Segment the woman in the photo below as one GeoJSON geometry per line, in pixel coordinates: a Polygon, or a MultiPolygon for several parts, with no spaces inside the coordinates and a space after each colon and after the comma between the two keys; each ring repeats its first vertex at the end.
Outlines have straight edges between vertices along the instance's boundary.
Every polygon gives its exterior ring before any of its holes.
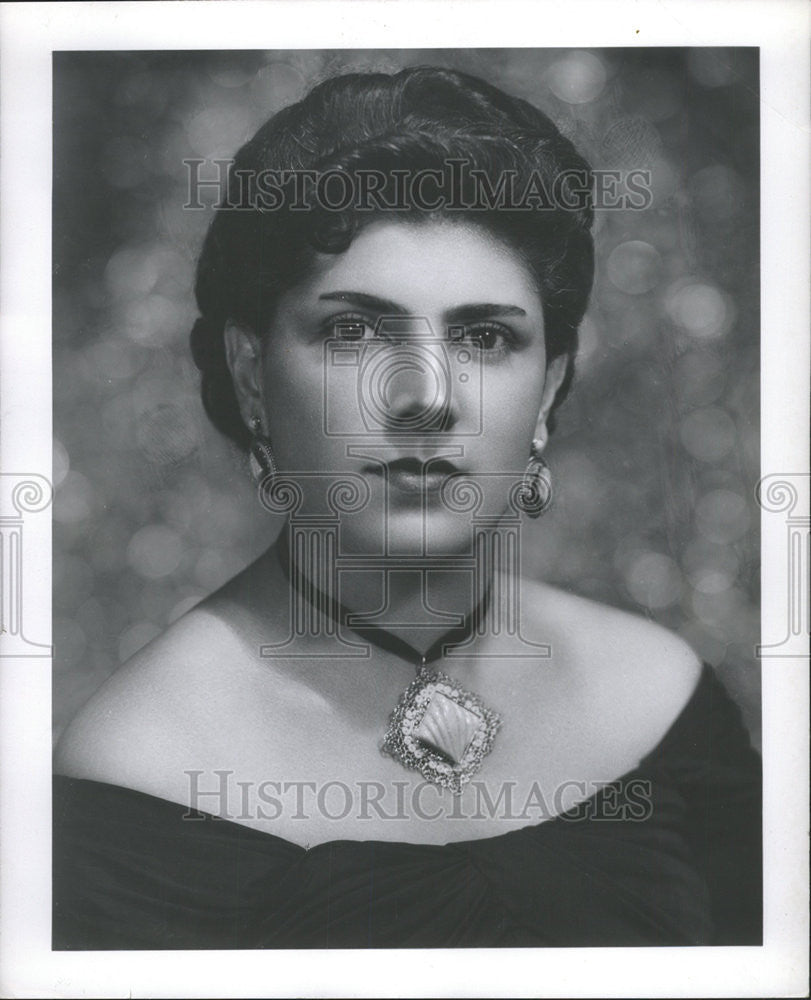
{"type": "Polygon", "coordinates": [[[520,518],[544,512],[551,480],[541,454],[569,384],[593,270],[588,166],[542,112],[473,77],[436,68],[330,79],[270,120],[238,154],[200,260],[196,293],[201,315],[191,338],[206,410],[216,426],[249,453],[262,504],[290,518],[276,545],[134,657],[92,699],[64,734],[57,751],[55,804],[55,948],[409,947],[754,943],[760,940],[759,764],[735,708],[713,675],[679,639],[652,623],[519,576],[520,518]]]}

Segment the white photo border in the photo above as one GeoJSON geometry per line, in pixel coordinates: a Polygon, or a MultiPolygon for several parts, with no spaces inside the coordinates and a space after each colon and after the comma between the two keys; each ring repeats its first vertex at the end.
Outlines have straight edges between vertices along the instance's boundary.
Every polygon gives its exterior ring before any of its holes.
{"type": "MultiPolygon", "coordinates": [[[[490,0],[397,2],[328,0],[192,0],[156,3],[40,3],[0,5],[0,180],[3,210],[0,219],[0,349],[2,416],[0,456],[3,471],[51,477],[51,74],[53,50],[322,48],[505,47],[755,46],[760,47],[762,184],[762,474],[807,474],[809,338],[809,17],[807,5],[791,0],[671,0],[658,3],[490,0]]],[[[764,946],[755,948],[533,949],[288,952],[52,952],[50,943],[51,667],[49,658],[0,657],[2,796],[0,800],[0,993],[9,996],[603,996],[805,996],[808,965],[808,657],[763,657],[763,706],[765,878],[764,946]]],[[[43,515],[27,551],[30,631],[38,637],[50,635],[50,518],[43,515]]],[[[763,514],[763,636],[776,635],[784,628],[786,588],[775,553],[784,543],[785,525],[763,514]]]]}

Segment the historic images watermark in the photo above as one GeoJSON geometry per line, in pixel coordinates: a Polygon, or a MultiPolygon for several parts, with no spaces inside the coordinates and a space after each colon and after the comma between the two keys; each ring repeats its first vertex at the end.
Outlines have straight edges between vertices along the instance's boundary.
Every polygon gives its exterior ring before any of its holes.
{"type": "Polygon", "coordinates": [[[329,212],[415,211],[546,211],[550,210],[581,211],[585,209],[644,211],[652,204],[651,172],[645,169],[566,170],[555,175],[551,181],[535,168],[525,178],[516,170],[501,170],[496,177],[463,158],[447,158],[440,168],[408,169],[322,169],[251,170],[236,168],[233,159],[185,159],[187,196],[183,209],[198,211],[214,206],[235,211],[308,211],[317,209],[329,212]]]}
{"type": "Polygon", "coordinates": [[[809,513],[809,488],[811,477],[808,473],[782,474],[764,476],[757,485],[755,493],[757,502],[767,515],[764,519],[764,541],[773,542],[772,554],[780,553],[782,564],[776,569],[784,578],[785,615],[782,638],[758,644],[755,654],[761,657],[808,657],[811,622],[809,607],[811,600],[811,517],[809,513]]]}
{"type": "Polygon", "coordinates": [[[287,516],[284,555],[288,579],[293,583],[287,637],[261,646],[261,656],[342,658],[369,657],[369,647],[357,634],[366,626],[387,628],[388,600],[395,584],[420,594],[419,610],[406,621],[394,616],[399,627],[446,630],[463,624],[462,618],[439,610],[429,594],[432,579],[452,577],[467,609],[489,604],[468,637],[445,650],[446,657],[477,657],[476,640],[486,634],[500,636],[498,651],[489,650],[488,658],[547,658],[550,646],[521,634],[521,535],[523,515],[536,515],[548,499],[526,469],[467,472],[469,443],[485,434],[487,344],[480,324],[449,323],[445,330],[436,331],[426,316],[376,315],[367,303],[367,318],[338,321],[323,347],[322,435],[334,443],[347,472],[268,472],[259,485],[260,501],[270,513],[287,516]],[[342,579],[357,573],[378,574],[381,605],[368,614],[344,615],[343,622],[354,634],[341,628],[342,579]],[[403,492],[410,494],[409,507],[421,523],[419,542],[397,543],[397,510],[403,492]],[[448,553],[432,542],[432,526],[442,517],[454,521],[466,544],[448,553]],[[344,535],[363,512],[368,514],[361,551],[344,544],[344,535]],[[321,640],[317,646],[296,645],[305,636],[321,640]],[[466,419],[457,423],[452,415],[462,411],[466,419]]]}
{"type": "Polygon", "coordinates": [[[372,332],[362,319],[338,321],[335,326],[335,336],[325,339],[323,363],[323,432],[326,437],[392,438],[407,435],[440,435],[437,445],[449,439],[477,437],[484,433],[483,395],[484,335],[479,336],[460,323],[449,324],[446,330],[436,332],[427,317],[396,314],[377,316],[372,332]],[[461,429],[450,420],[456,399],[463,393],[470,422],[461,429]],[[408,393],[408,406],[397,406],[397,400],[408,393]]]}
{"type": "Polygon", "coordinates": [[[435,784],[425,781],[325,781],[237,780],[233,769],[199,770],[187,770],[189,810],[183,819],[199,822],[206,815],[235,822],[324,819],[337,822],[351,819],[363,822],[417,820],[430,822],[450,820],[499,820],[538,823],[557,818],[564,821],[646,822],[654,810],[652,784],[648,779],[632,778],[617,782],[571,779],[544,790],[539,782],[519,784],[515,781],[487,782],[473,779],[466,788],[466,796],[447,795],[435,784]]]}
{"type": "Polygon", "coordinates": [[[0,567],[0,657],[49,657],[53,648],[48,644],[36,641],[26,635],[24,616],[24,570],[26,565],[24,539],[25,523],[30,517],[46,510],[52,501],[53,491],[51,483],[42,475],[31,473],[20,474],[2,473],[0,477],[0,567]]]}

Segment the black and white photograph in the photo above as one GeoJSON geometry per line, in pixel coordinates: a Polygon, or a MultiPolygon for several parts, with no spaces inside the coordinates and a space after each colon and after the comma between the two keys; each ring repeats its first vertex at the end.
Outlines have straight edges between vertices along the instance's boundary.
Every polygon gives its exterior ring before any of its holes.
{"type": "MultiPolygon", "coordinates": [[[[3,281],[4,394],[15,404],[3,438],[3,678],[10,694],[36,686],[36,736],[3,743],[4,774],[34,773],[42,867],[16,865],[7,894],[19,900],[35,868],[36,935],[54,973],[25,964],[5,995],[91,995],[335,995],[731,995],[748,980],[751,995],[801,995],[807,859],[786,860],[802,839],[808,649],[807,298],[807,239],[783,276],[774,202],[775,65],[789,26],[808,27],[798,5],[782,2],[770,39],[742,29],[711,45],[685,31],[566,43],[536,19],[520,41],[515,29],[493,36],[467,3],[476,44],[424,3],[422,30],[404,30],[405,4],[120,4],[126,24],[46,44],[45,164],[4,184],[5,240],[31,198],[48,225],[45,241],[25,240],[39,297],[29,316],[21,306],[16,242],[3,281]],[[186,41],[177,30],[144,44],[164,13],[176,27],[202,18],[186,41]],[[12,422],[39,438],[29,453],[7,448],[12,422]],[[34,424],[26,415],[37,369],[46,374],[34,424]],[[9,327],[29,322],[37,337],[24,348],[9,327]],[[334,42],[310,22],[331,10],[334,42]],[[320,962],[335,963],[329,987],[315,977],[320,962]],[[782,963],[769,949],[785,933],[782,963]],[[9,357],[21,373],[12,395],[9,357]],[[429,9],[444,26],[432,37],[429,9]]],[[[799,135],[785,190],[800,230],[808,232],[807,151],[799,135]]],[[[2,155],[21,159],[8,134],[25,117],[3,101],[2,155]]],[[[4,805],[6,839],[26,840],[25,807],[4,805]]]]}

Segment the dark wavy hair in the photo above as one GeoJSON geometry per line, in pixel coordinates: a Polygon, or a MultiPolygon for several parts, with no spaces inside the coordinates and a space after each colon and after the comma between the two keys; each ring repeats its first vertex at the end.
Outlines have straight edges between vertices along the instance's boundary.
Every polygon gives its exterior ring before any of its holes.
{"type": "MultiPolygon", "coordinates": [[[[421,66],[392,74],[349,74],[323,81],[297,103],[278,112],[238,152],[229,172],[227,195],[212,221],[199,259],[195,292],[200,313],[191,335],[192,353],[202,376],[203,405],[214,426],[245,449],[250,435],[242,420],[225,355],[224,326],[230,319],[264,335],[271,329],[274,308],[280,296],[306,278],[319,253],[339,253],[347,249],[359,229],[388,210],[290,210],[291,197],[279,207],[227,208],[244,198],[241,178],[252,173],[312,170],[342,172],[440,169],[451,160],[461,160],[486,175],[493,190],[509,171],[519,190],[535,176],[549,192],[568,175],[591,178],[590,168],[551,120],[534,106],[466,73],[421,66]]],[[[568,358],[566,375],[554,403],[553,412],[566,396],[573,376],[578,327],[585,311],[593,279],[592,209],[581,188],[579,199],[547,207],[441,208],[430,213],[415,207],[391,212],[391,218],[416,221],[439,214],[479,224],[513,248],[534,276],[543,303],[547,361],[565,354],[568,358]]]]}

